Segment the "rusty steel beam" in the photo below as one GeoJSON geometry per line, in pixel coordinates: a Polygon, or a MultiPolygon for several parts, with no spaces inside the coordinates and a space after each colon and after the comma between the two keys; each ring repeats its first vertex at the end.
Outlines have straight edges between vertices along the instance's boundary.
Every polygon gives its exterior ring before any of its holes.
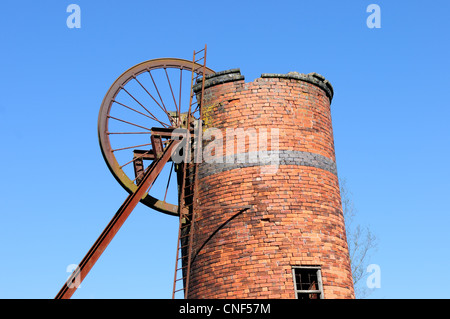
{"type": "Polygon", "coordinates": [[[125,221],[152,184],[170,158],[175,147],[180,141],[173,140],[168,144],[160,158],[155,160],[148,169],[144,176],[142,181],[135,192],[129,195],[97,240],[80,263],[78,269],[72,273],[72,274],[55,297],[55,299],[69,299],[73,294],[89,272],[125,221]]]}
{"type": "MultiPolygon", "coordinates": [[[[183,136],[183,137],[187,135],[187,129],[183,128],[175,128],[177,129],[171,128],[157,128],[153,127],[152,129],[151,127],[151,134],[154,136],[159,136],[162,138],[173,138],[183,136]]],[[[191,129],[189,134],[193,135],[194,131],[195,130],[191,129]]]]}
{"type": "Polygon", "coordinates": [[[151,137],[152,148],[155,156],[157,158],[161,157],[164,149],[164,146],[162,141],[161,136],[156,135],[152,134],[151,137]]]}

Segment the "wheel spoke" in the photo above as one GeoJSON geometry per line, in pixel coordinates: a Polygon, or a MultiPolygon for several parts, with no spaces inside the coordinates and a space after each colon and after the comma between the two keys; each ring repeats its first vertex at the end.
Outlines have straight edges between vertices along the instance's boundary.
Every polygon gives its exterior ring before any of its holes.
{"type": "Polygon", "coordinates": [[[163,201],[165,202],[166,200],[166,198],[170,182],[172,173],[174,166],[174,162],[172,162],[172,163],[169,175],[167,184],[164,197],[163,201]]]}
{"type": "Polygon", "coordinates": [[[110,135],[119,134],[151,134],[151,132],[106,132],[106,134],[110,135]]]}
{"type": "Polygon", "coordinates": [[[126,123],[137,127],[145,129],[149,131],[150,131],[152,130],[146,127],[141,126],[134,123],[129,122],[112,116],[110,115],[107,116],[107,117],[112,119],[126,123]]]}
{"type": "Polygon", "coordinates": [[[179,110],[178,117],[180,117],[181,107],[181,102],[182,86],[182,75],[183,71],[184,70],[180,69],[180,80],[179,97],[179,101],[178,106],[179,104],[179,110]]]}
{"type": "MultiPolygon", "coordinates": [[[[132,181],[134,183],[137,179],[145,174],[151,165],[149,165],[146,169],[139,173],[132,181]]],[[[148,191],[154,184],[158,178],[161,174],[158,174],[153,182],[149,187],[147,190],[148,191]]]]}
{"type": "Polygon", "coordinates": [[[138,82],[138,83],[145,91],[154,101],[161,109],[163,111],[166,113],[171,121],[174,122],[174,120],[165,107],[166,106],[162,107],[149,91],[148,91],[136,77],[133,78],[138,82]]]}
{"type": "Polygon", "coordinates": [[[150,70],[148,70],[148,72],[151,78],[155,88],[157,92],[161,102],[165,109],[166,109],[166,108],[161,96],[156,84],[150,70]]]}
{"type": "Polygon", "coordinates": [[[163,125],[165,125],[167,127],[171,126],[167,124],[156,119],[156,117],[141,103],[130,93],[123,87],[122,86],[122,90],[123,90],[131,97],[143,108],[152,116],[151,118],[163,125]]]}
{"type": "Polygon", "coordinates": [[[173,99],[175,107],[177,111],[177,113],[180,113],[180,110],[178,108],[174,94],[172,88],[170,80],[168,75],[167,68],[164,68],[165,74],[166,74],[166,78],[167,78],[170,89],[173,99]]]}
{"type": "Polygon", "coordinates": [[[145,146],[152,145],[152,143],[146,143],[148,144],[144,144],[132,146],[122,148],[114,149],[113,148],[112,152],[124,150],[129,149],[145,146]]]}
{"type": "Polygon", "coordinates": [[[144,170],[137,175],[132,181],[134,183],[139,177],[143,176],[146,171],[146,169],[144,170]]]}
{"type": "Polygon", "coordinates": [[[170,127],[165,123],[160,121],[156,118],[154,116],[150,116],[139,111],[122,103],[115,100],[113,100],[113,102],[125,107],[137,113],[147,117],[158,122],[162,125],[168,127],[170,127]]]}
{"type": "Polygon", "coordinates": [[[122,168],[128,165],[136,160],[137,160],[144,157],[152,151],[150,150],[147,151],[139,156],[133,157],[134,158],[130,161],[126,163],[119,167],[122,168]]]}

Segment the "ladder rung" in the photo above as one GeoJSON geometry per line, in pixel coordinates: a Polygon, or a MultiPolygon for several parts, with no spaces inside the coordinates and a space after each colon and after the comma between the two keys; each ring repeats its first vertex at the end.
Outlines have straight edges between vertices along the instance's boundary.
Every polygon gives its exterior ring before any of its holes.
{"type": "Polygon", "coordinates": [[[189,224],[185,224],[179,228],[183,229],[189,226],[190,226],[190,222],[189,224]]]}
{"type": "MultiPolygon", "coordinates": [[[[187,266],[179,268],[178,267],[177,271],[181,270],[187,267],[187,266]]],[[[183,257],[183,259],[178,259],[181,260],[182,262],[186,262],[185,261],[184,259],[187,257],[183,257]]]]}
{"type": "Polygon", "coordinates": [[[181,270],[185,268],[187,268],[187,266],[185,266],[183,267],[177,268],[177,271],[181,270]]]}
{"type": "MultiPolygon", "coordinates": [[[[190,167],[186,169],[190,171],[191,172],[186,172],[185,177],[184,176],[185,181],[189,182],[191,179],[195,174],[194,170],[193,172],[194,167],[190,167]]],[[[188,165],[192,165],[190,164],[185,164],[188,165]]]]}
{"type": "MultiPolygon", "coordinates": [[[[185,268],[187,268],[187,266],[184,266],[176,269],[177,272],[185,268]]],[[[180,260],[179,258],[177,261],[180,260]]],[[[177,277],[178,279],[178,274],[177,277]]]]}
{"type": "Polygon", "coordinates": [[[203,67],[205,66],[201,65],[200,66],[194,69],[193,71],[196,72],[201,69],[203,69],[203,67]]]}
{"type": "MultiPolygon", "coordinates": [[[[185,255],[183,256],[178,258],[177,260],[183,260],[187,258],[187,255],[185,255]]],[[[178,248],[180,250],[187,247],[187,245],[183,246],[178,248]]]]}
{"type": "MultiPolygon", "coordinates": [[[[177,271],[179,271],[187,267],[187,265],[182,267],[177,268],[177,271]]],[[[184,258],[183,256],[183,259],[177,259],[183,261],[184,258]]],[[[180,275],[177,275],[177,279],[179,276],[180,275]]]]}
{"type": "MultiPolygon", "coordinates": [[[[186,235],[180,236],[180,240],[188,237],[189,235],[190,234],[186,235]]],[[[182,227],[181,229],[183,229],[182,227]]]]}
{"type": "MultiPolygon", "coordinates": [[[[183,266],[185,267],[177,268],[177,272],[178,271],[183,269],[188,266],[183,266]]],[[[182,260],[182,262],[185,257],[182,258],[178,258],[177,261],[182,260]]]]}

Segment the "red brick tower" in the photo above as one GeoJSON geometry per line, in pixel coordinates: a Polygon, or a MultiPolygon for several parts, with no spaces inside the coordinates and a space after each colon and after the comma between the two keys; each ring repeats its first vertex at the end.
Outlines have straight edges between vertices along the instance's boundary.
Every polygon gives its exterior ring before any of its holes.
{"type": "Polygon", "coordinates": [[[286,74],[264,74],[253,82],[246,83],[238,68],[206,76],[203,111],[204,154],[216,155],[214,163],[210,158],[199,166],[198,200],[195,207],[196,221],[192,239],[193,253],[188,298],[354,298],[354,294],[336,166],[330,107],[333,91],[329,82],[316,73],[304,74],[293,72],[286,74]],[[265,158],[259,151],[267,150],[265,158]],[[223,138],[223,146],[219,143],[221,134],[223,138]]]}

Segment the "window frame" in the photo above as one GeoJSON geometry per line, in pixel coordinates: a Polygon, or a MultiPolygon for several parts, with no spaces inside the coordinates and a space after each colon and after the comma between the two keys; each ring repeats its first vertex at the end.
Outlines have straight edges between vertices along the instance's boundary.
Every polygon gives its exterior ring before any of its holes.
{"type": "Polygon", "coordinates": [[[321,267],[319,266],[312,266],[306,265],[308,266],[292,266],[292,271],[294,287],[294,291],[295,293],[296,299],[300,299],[298,297],[299,294],[317,294],[319,295],[319,299],[324,299],[323,288],[321,271],[321,267]],[[301,290],[297,289],[296,274],[296,269],[304,269],[315,270],[316,272],[318,288],[317,290],[301,290]]]}

